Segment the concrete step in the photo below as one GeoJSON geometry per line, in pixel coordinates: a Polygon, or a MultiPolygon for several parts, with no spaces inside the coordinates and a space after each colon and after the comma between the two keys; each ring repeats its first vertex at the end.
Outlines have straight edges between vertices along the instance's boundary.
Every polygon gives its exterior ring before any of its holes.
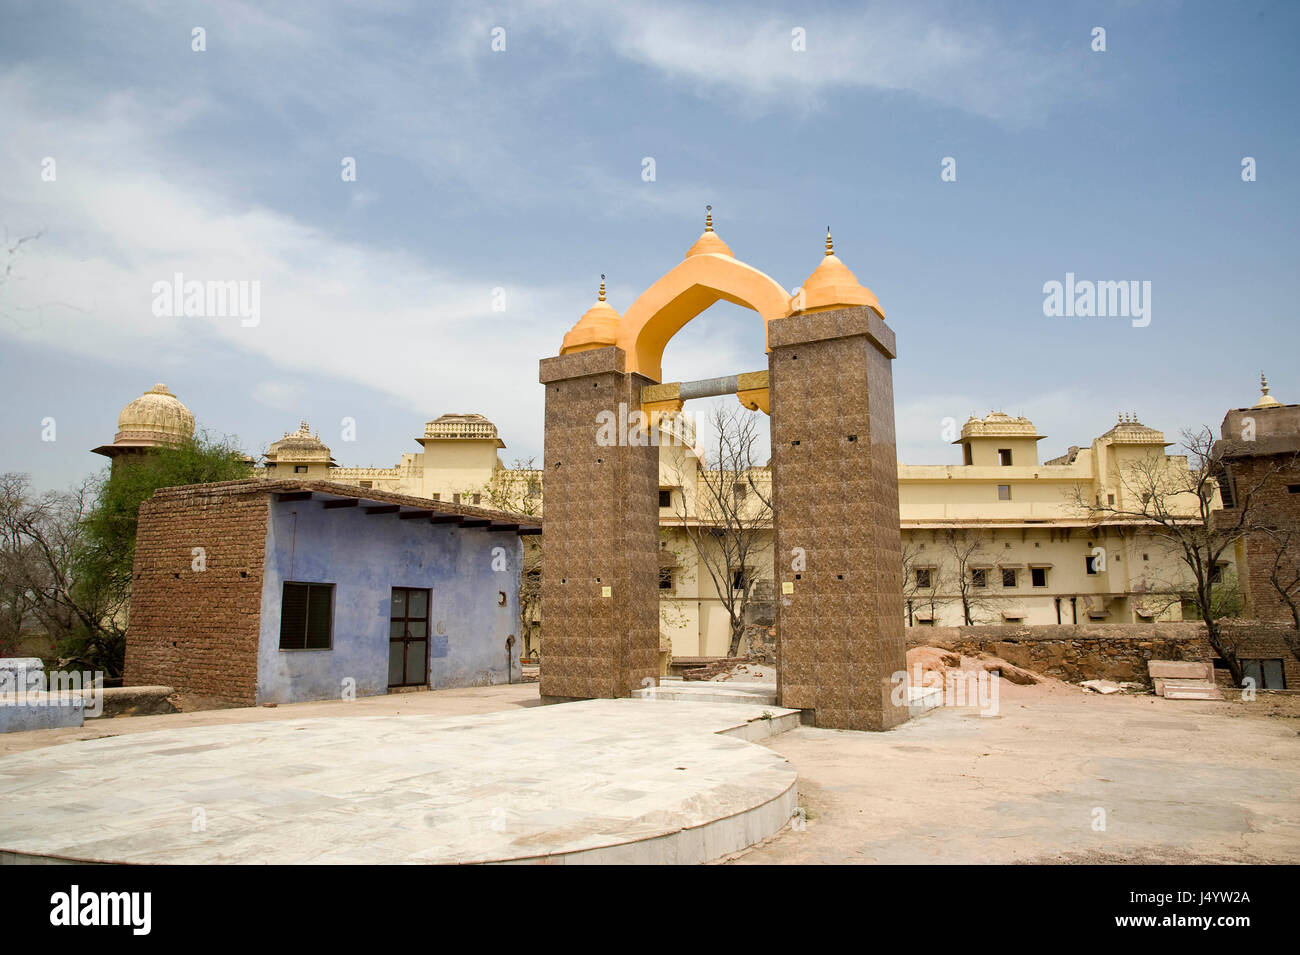
{"type": "Polygon", "coordinates": [[[1163,695],[1165,699],[1178,700],[1215,700],[1224,698],[1218,687],[1206,680],[1164,680],[1163,695]]]}
{"type": "Polygon", "coordinates": [[[777,693],[775,684],[718,683],[707,681],[685,683],[673,681],[663,681],[659,686],[634,694],[648,698],[663,700],[728,703],[751,703],[769,705],[777,705],[777,693]]]}

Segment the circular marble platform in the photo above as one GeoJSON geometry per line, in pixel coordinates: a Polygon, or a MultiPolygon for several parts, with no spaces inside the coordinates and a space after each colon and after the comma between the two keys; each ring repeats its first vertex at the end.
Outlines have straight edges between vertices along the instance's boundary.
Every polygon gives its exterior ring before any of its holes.
{"type": "Polygon", "coordinates": [[[798,711],[736,703],[598,700],[458,717],[338,717],[180,728],[65,744],[0,759],[0,862],[92,861],[130,863],[692,863],[712,860],[769,837],[788,822],[796,805],[795,771],[783,757],[751,741],[798,725],[798,711]]]}

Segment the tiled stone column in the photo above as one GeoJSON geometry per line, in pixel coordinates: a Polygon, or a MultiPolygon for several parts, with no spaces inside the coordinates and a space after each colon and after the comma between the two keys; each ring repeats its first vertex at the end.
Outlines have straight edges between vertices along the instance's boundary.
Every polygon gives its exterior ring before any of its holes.
{"type": "Polygon", "coordinates": [[[545,359],[540,362],[540,381],[545,385],[544,516],[542,575],[542,616],[544,635],[539,693],[545,698],[626,698],[648,678],[657,683],[659,625],[658,566],[658,447],[625,439],[606,447],[597,440],[602,412],[614,415],[616,438],[627,434],[626,420],[640,410],[640,389],[651,382],[643,376],[625,373],[625,352],[612,346],[545,359]]]}
{"type": "Polygon", "coordinates": [[[891,362],[895,355],[895,336],[878,314],[865,306],[786,317],[769,323],[772,452],[779,702],[783,706],[814,710],[817,726],[859,730],[885,730],[907,720],[906,697],[895,693],[891,676],[906,669],[898,491],[891,362]]]}

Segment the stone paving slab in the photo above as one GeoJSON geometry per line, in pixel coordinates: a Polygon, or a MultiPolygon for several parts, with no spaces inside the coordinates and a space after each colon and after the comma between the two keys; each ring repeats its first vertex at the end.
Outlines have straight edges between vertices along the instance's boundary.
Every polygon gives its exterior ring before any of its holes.
{"type": "Polygon", "coordinates": [[[258,863],[709,862],[769,837],[788,821],[796,805],[795,770],[782,756],[749,742],[797,724],[797,711],[743,704],[616,700],[591,701],[455,717],[407,716],[312,719],[180,728],[64,744],[0,759],[0,861],[107,861],[137,863],[258,863]]]}

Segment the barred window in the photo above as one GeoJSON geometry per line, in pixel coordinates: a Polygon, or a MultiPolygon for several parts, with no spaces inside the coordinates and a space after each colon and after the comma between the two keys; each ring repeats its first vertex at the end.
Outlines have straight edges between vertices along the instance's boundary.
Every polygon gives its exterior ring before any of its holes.
{"type": "Polygon", "coordinates": [[[280,650],[331,649],[333,584],[284,582],[281,611],[280,650]]]}

